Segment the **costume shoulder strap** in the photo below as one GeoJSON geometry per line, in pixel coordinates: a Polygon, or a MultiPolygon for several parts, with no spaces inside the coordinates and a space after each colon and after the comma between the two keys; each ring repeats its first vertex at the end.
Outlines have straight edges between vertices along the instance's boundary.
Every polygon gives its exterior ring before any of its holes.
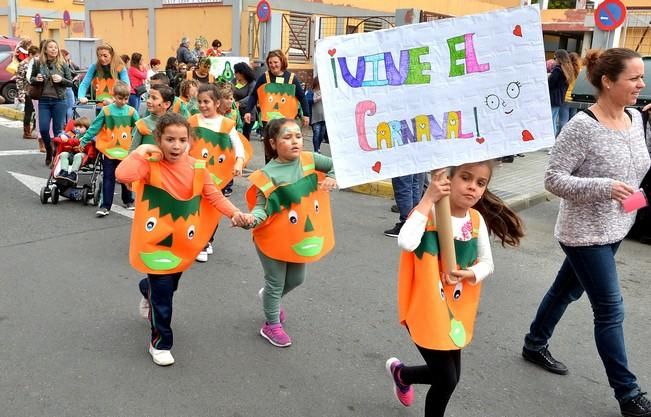
{"type": "Polygon", "coordinates": [[[109,106],[105,106],[102,108],[102,112],[103,112],[105,117],[110,117],[111,115],[109,106]]]}
{"type": "Polygon", "coordinates": [[[315,171],[315,167],[314,156],[312,152],[301,152],[300,157],[301,164],[303,173],[304,176],[308,175],[315,171]]]}
{"type": "Polygon", "coordinates": [[[209,73],[209,83],[212,84],[215,82],[215,78],[213,74],[209,73]]]}
{"type": "Polygon", "coordinates": [[[149,183],[153,186],[158,188],[162,188],[162,181],[161,174],[160,165],[158,161],[149,161],[150,167],[150,174],[149,183]]]}
{"type": "Polygon", "coordinates": [[[476,210],[471,208],[469,211],[472,225],[472,238],[477,238],[479,234],[479,231],[481,222],[480,217],[481,217],[480,213],[476,210]]]}
{"type": "Polygon", "coordinates": [[[267,71],[266,70],[265,75],[266,83],[270,83],[271,81],[270,77],[270,73],[267,71]]]}
{"type": "Polygon", "coordinates": [[[288,82],[289,84],[293,84],[294,77],[295,75],[294,73],[290,73],[290,76],[288,82]]]}
{"type": "Polygon", "coordinates": [[[236,123],[235,121],[228,117],[224,116],[222,119],[222,122],[220,128],[220,133],[224,133],[227,134],[235,127],[236,123]]]}
{"type": "Polygon", "coordinates": [[[191,127],[195,128],[199,126],[199,119],[198,114],[195,114],[188,118],[188,122],[191,127]]]}
{"type": "Polygon", "coordinates": [[[144,117],[143,119],[139,119],[136,123],[136,127],[137,127],[139,132],[143,135],[148,135],[152,133],[149,127],[146,123],[144,117]]]}
{"type": "Polygon", "coordinates": [[[248,178],[251,183],[257,188],[268,198],[271,193],[277,188],[271,179],[261,170],[257,170],[250,174],[248,178]]]}
{"type": "Polygon", "coordinates": [[[193,196],[202,194],[203,187],[204,183],[204,171],[206,168],[206,160],[195,160],[194,165],[194,169],[193,192],[193,196]]]}
{"type": "Polygon", "coordinates": [[[130,107],[128,111],[128,116],[131,117],[134,115],[135,111],[136,110],[132,107],[130,107]]]}

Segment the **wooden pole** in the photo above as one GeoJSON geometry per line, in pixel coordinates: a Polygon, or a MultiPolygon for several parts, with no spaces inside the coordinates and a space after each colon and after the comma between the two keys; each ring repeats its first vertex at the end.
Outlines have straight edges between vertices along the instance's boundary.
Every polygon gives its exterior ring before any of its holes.
{"type": "Polygon", "coordinates": [[[445,196],[436,203],[435,206],[436,228],[438,236],[442,272],[449,274],[451,271],[456,269],[456,257],[453,236],[450,203],[449,196],[445,196]]]}

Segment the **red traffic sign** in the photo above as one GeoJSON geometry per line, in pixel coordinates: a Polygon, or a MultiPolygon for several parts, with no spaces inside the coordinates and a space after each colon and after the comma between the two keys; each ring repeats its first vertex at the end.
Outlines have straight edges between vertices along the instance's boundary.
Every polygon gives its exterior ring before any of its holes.
{"type": "Polygon", "coordinates": [[[38,13],[36,13],[34,17],[34,23],[37,28],[41,28],[43,23],[42,20],[41,15],[38,13]]]}
{"type": "Polygon", "coordinates": [[[268,1],[266,0],[263,0],[259,1],[256,7],[256,13],[258,18],[260,22],[266,22],[270,20],[271,16],[271,7],[268,1]]]}
{"type": "Polygon", "coordinates": [[[611,31],[619,27],[626,20],[626,6],[619,0],[606,0],[597,7],[594,14],[595,24],[599,29],[605,31],[611,31]]]}
{"type": "Polygon", "coordinates": [[[71,22],[71,18],[70,14],[68,10],[65,10],[63,13],[63,21],[66,26],[70,26],[71,22]]]}

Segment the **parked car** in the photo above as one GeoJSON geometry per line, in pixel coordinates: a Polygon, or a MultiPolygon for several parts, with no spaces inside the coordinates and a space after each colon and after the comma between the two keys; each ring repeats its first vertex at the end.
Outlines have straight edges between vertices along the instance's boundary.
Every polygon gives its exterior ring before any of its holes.
{"type": "MultiPolygon", "coordinates": [[[[574,88],[571,95],[573,100],[566,103],[570,106],[582,110],[586,109],[595,102],[595,94],[596,90],[587,80],[585,67],[583,68],[578,77],[574,88]]],[[[642,209],[638,210],[636,221],[628,236],[643,243],[651,244],[651,207],[647,207],[642,209]]],[[[640,109],[647,104],[651,103],[651,57],[643,57],[643,61],[645,66],[645,75],[646,85],[639,95],[635,108],[640,109]]],[[[651,170],[643,180],[642,187],[645,191],[648,198],[651,199],[651,170]]],[[[649,122],[649,116],[644,114],[645,128],[649,122]]],[[[647,128],[645,133],[649,136],[650,128],[647,128]]],[[[648,142],[651,138],[647,137],[648,142]]]]}
{"type": "Polygon", "coordinates": [[[13,103],[17,96],[17,89],[15,80],[15,76],[6,71],[7,66],[12,62],[13,57],[13,53],[20,40],[17,38],[13,38],[2,35],[0,35],[0,95],[4,98],[6,103],[13,103]]]}

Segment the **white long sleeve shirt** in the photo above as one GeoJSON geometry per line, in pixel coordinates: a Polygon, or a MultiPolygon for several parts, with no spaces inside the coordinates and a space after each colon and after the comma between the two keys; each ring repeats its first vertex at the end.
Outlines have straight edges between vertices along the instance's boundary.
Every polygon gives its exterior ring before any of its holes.
{"type": "MultiPolygon", "coordinates": [[[[233,146],[236,158],[244,158],[245,156],[244,147],[239,135],[235,127],[233,127],[229,133],[228,133],[233,146]]],[[[220,115],[214,118],[206,118],[200,115],[201,121],[203,125],[207,127],[211,130],[215,132],[219,132],[221,128],[223,122],[224,116],[220,115]]]]}
{"type": "MultiPolygon", "coordinates": [[[[494,267],[488,231],[482,216],[480,214],[480,223],[477,240],[477,244],[478,256],[476,264],[468,267],[467,269],[473,271],[476,277],[475,284],[480,282],[493,273],[494,267]]],[[[426,228],[428,218],[417,211],[413,211],[402,227],[398,237],[398,244],[401,249],[411,252],[415,250],[420,244],[421,240],[426,228]]],[[[452,216],[452,223],[453,235],[455,240],[467,241],[472,238],[472,225],[469,211],[464,217],[460,218],[452,216]]],[[[434,207],[431,212],[434,219],[434,207]]]]}

